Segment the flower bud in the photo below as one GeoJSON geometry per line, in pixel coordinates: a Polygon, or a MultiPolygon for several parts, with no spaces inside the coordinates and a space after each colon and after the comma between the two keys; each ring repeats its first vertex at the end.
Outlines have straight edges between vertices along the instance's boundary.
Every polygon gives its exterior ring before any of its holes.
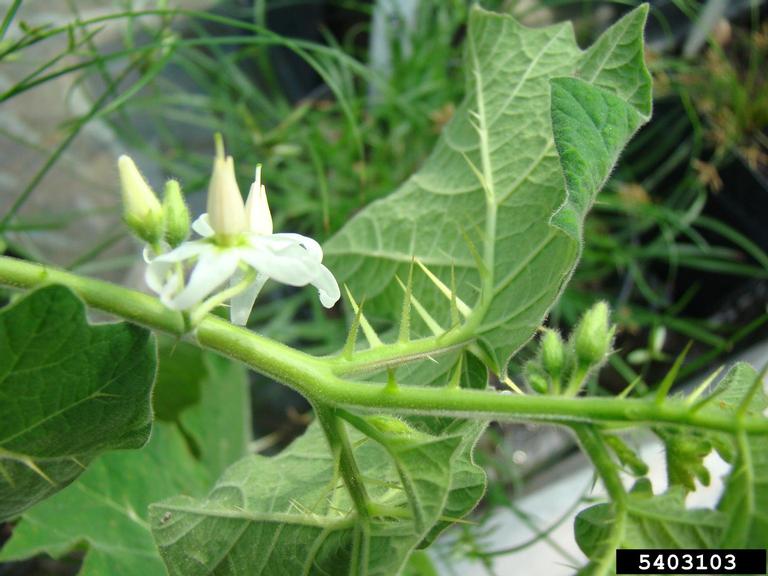
{"type": "Polygon", "coordinates": [[[163,211],[159,201],[150,187],[140,173],[133,160],[125,154],[118,158],[118,164],[124,207],[124,219],[129,228],[140,238],[149,243],[156,243],[163,237],[163,211]]]}
{"type": "Polygon", "coordinates": [[[273,232],[273,223],[267,199],[265,186],[261,184],[261,165],[257,165],[255,175],[255,179],[250,188],[245,207],[249,231],[261,235],[271,235],[273,232]]]}
{"type": "Polygon", "coordinates": [[[554,378],[559,378],[563,372],[565,361],[565,352],[564,343],[558,331],[546,328],[540,341],[541,359],[542,366],[547,373],[554,378]]]}
{"type": "Polygon", "coordinates": [[[163,201],[163,212],[165,224],[165,239],[171,247],[175,248],[188,238],[190,226],[190,215],[183,196],[179,183],[175,180],[168,180],[165,185],[163,201]]]}
{"type": "Polygon", "coordinates": [[[214,162],[212,177],[209,184],[207,210],[210,224],[216,234],[225,238],[235,236],[245,231],[247,225],[244,205],[236,179],[234,168],[234,162],[231,156],[225,157],[223,143],[220,135],[216,137],[216,156],[214,162]]]}
{"type": "Polygon", "coordinates": [[[609,326],[609,309],[606,302],[598,302],[584,314],[574,331],[573,338],[574,347],[579,363],[583,366],[593,366],[601,363],[610,350],[615,328],[609,326]]]}

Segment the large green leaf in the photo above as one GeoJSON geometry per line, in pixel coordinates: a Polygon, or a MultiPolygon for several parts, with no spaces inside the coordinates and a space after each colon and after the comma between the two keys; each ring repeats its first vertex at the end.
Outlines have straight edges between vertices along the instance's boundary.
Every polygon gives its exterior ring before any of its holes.
{"type": "MultiPolygon", "coordinates": [[[[719,547],[728,548],[754,547],[759,548],[768,546],[768,443],[764,437],[749,438],[745,435],[736,441],[736,457],[731,471],[726,481],[726,489],[717,507],[728,516],[728,523],[719,547]]],[[[749,392],[755,384],[759,374],[753,368],[743,362],[734,366],[718,385],[717,407],[734,414],[749,392]]],[[[768,407],[768,399],[760,383],[748,403],[747,415],[760,416],[768,407]]]]}
{"type": "Polygon", "coordinates": [[[244,368],[214,355],[197,351],[197,358],[188,350],[177,355],[171,353],[163,354],[159,374],[161,384],[175,389],[174,376],[182,376],[177,382],[182,386],[189,385],[191,374],[181,368],[183,364],[203,367],[199,377],[199,402],[186,408],[180,416],[181,425],[164,422],[156,422],[150,443],[143,450],[110,453],[96,460],[84,474],[63,491],[25,512],[11,539],[0,553],[0,561],[18,559],[44,552],[58,557],[84,545],[86,553],[80,576],[99,576],[115,574],[122,576],[165,576],[166,572],[149,529],[148,504],[179,494],[202,495],[226,466],[243,457],[246,451],[250,428],[248,384],[244,368]]]}
{"type": "Polygon", "coordinates": [[[378,443],[353,431],[354,453],[370,498],[380,513],[372,518],[366,534],[337,471],[321,428],[314,423],[304,435],[277,457],[251,456],[232,466],[222,477],[206,499],[180,497],[152,506],[152,528],[171,575],[196,576],[200,575],[359,574],[390,576],[399,572],[411,552],[446,513],[449,482],[457,459],[466,458],[460,449],[463,437],[451,434],[437,437],[414,431],[398,433],[381,432],[378,443]]]}
{"type": "Polygon", "coordinates": [[[14,517],[35,503],[63,488],[81,474],[94,457],[107,450],[141,447],[147,441],[151,426],[150,396],[156,365],[154,340],[147,330],[127,323],[91,325],[86,321],[83,303],[68,289],[61,286],[48,286],[31,293],[0,312],[0,520],[14,517]]]}
{"type": "MultiPolygon", "coordinates": [[[[492,244],[493,297],[478,331],[501,365],[531,337],[572,273],[580,253],[581,222],[629,138],[651,113],[651,79],[643,63],[643,30],[648,6],[642,6],[627,15],[604,34],[587,52],[578,49],[570,22],[534,30],[525,27],[512,18],[475,8],[471,14],[466,47],[467,95],[425,165],[393,194],[366,207],[325,245],[330,267],[358,298],[366,297],[366,313],[392,319],[393,303],[403,297],[394,275],[405,278],[413,257],[417,257],[448,285],[455,266],[458,297],[471,304],[478,302],[481,278],[467,238],[485,255],[492,244]],[[476,172],[484,172],[485,187],[476,172]]],[[[415,274],[414,295],[445,326],[449,326],[450,304],[423,274],[415,274]]]]}

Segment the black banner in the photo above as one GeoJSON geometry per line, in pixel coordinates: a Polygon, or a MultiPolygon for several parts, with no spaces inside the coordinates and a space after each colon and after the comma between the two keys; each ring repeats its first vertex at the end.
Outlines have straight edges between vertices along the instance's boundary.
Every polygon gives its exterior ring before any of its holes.
{"type": "Polygon", "coordinates": [[[720,550],[672,549],[618,549],[616,553],[616,574],[652,574],[661,575],[694,574],[731,574],[766,575],[766,549],[734,549],[720,550]]]}

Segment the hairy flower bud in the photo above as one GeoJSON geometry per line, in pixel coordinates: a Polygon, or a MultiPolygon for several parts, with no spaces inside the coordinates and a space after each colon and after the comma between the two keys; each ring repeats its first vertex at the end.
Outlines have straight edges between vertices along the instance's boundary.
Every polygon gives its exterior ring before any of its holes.
{"type": "Polygon", "coordinates": [[[563,372],[565,363],[565,350],[564,343],[558,331],[546,328],[544,331],[540,341],[541,357],[541,363],[543,368],[548,374],[554,378],[559,378],[563,372]]]}
{"type": "Polygon", "coordinates": [[[156,243],[163,237],[163,211],[159,201],[149,185],[142,176],[132,159],[126,155],[121,155],[118,160],[118,166],[121,184],[124,209],[124,219],[129,228],[140,238],[149,243],[156,243]]]}
{"type": "Polygon", "coordinates": [[[189,235],[190,225],[190,215],[179,184],[176,180],[168,180],[165,185],[163,201],[163,212],[165,223],[165,239],[171,247],[175,248],[187,239],[189,235]]]}
{"type": "Polygon", "coordinates": [[[609,309],[606,302],[598,302],[584,314],[574,331],[573,338],[574,349],[579,362],[582,366],[593,366],[601,363],[610,350],[615,329],[609,325],[609,309]]]}
{"type": "Polygon", "coordinates": [[[214,162],[212,177],[209,184],[207,210],[211,226],[218,236],[225,238],[235,236],[246,231],[246,219],[244,203],[236,180],[233,157],[229,156],[225,157],[223,143],[220,135],[216,137],[216,156],[214,162]]]}

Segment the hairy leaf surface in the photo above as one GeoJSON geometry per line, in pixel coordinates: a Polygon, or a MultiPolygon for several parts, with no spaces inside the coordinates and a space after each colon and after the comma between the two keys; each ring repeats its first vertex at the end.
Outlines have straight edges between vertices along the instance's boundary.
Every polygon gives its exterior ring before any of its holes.
{"type": "Polygon", "coordinates": [[[83,303],[68,289],[61,286],[48,286],[33,292],[0,312],[0,519],[12,518],[37,502],[62,489],[84,471],[93,458],[106,450],[139,448],[147,441],[151,426],[150,398],[156,364],[154,339],[147,330],[128,323],[91,325],[86,321],[83,303]]]}
{"type": "Polygon", "coordinates": [[[352,434],[355,456],[369,495],[377,511],[365,529],[337,472],[337,468],[321,428],[314,423],[305,434],[276,457],[250,456],[231,467],[222,477],[206,499],[179,497],[152,506],[152,528],[171,575],[196,576],[200,575],[361,574],[388,576],[398,573],[412,551],[430,532],[439,520],[457,506],[458,495],[448,504],[450,479],[456,460],[467,457],[460,449],[463,437],[450,434],[437,437],[414,431],[406,434],[385,434],[381,444],[356,433],[352,434]]]}
{"type": "MultiPolygon", "coordinates": [[[[368,313],[393,320],[392,312],[402,295],[394,276],[406,277],[413,256],[421,260],[448,285],[455,266],[457,293],[470,306],[479,302],[482,279],[470,241],[492,272],[492,294],[478,331],[500,366],[531,337],[572,273],[580,254],[581,222],[629,138],[650,115],[651,79],[643,63],[643,29],[648,7],[641,7],[626,15],[585,52],[577,47],[570,22],[533,30],[522,26],[509,16],[493,14],[477,8],[472,11],[466,45],[467,94],[425,165],[393,194],[366,207],[325,245],[332,269],[366,305],[368,313]]],[[[450,305],[422,273],[414,276],[414,296],[445,326],[449,326],[450,305]]]]}
{"type": "MultiPolygon", "coordinates": [[[[663,494],[654,496],[648,491],[636,491],[629,495],[628,504],[628,516],[623,537],[619,546],[626,548],[698,548],[705,549],[715,547],[725,525],[725,517],[722,513],[707,509],[686,509],[684,499],[685,493],[681,487],[675,487],[663,494]]],[[[611,504],[598,504],[579,513],[575,525],[575,534],[578,545],[590,559],[600,552],[602,543],[606,541],[615,522],[614,512],[611,504]]]]}

